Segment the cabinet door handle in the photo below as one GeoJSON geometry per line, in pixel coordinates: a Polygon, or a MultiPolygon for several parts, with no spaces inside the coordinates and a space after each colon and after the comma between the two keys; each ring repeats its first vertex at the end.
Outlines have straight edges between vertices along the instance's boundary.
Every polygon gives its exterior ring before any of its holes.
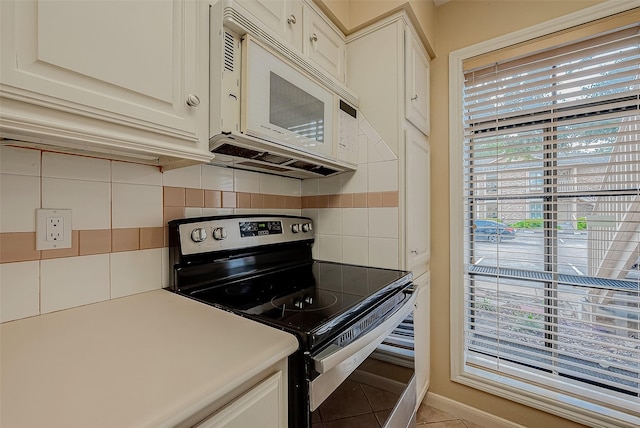
{"type": "Polygon", "coordinates": [[[292,15],[287,19],[287,23],[291,25],[297,24],[296,23],[296,17],[293,15],[292,15]]]}
{"type": "Polygon", "coordinates": [[[200,100],[199,97],[193,94],[191,94],[187,97],[186,104],[192,107],[196,107],[200,104],[200,100]]]}
{"type": "Polygon", "coordinates": [[[411,97],[412,102],[413,100],[417,100],[418,99],[418,95],[416,94],[415,96],[411,97]]]}
{"type": "Polygon", "coordinates": [[[310,37],[310,41],[313,42],[317,42],[318,40],[317,34],[315,33],[313,33],[310,37]]]}
{"type": "Polygon", "coordinates": [[[410,253],[416,255],[418,254],[418,250],[411,250],[410,253]]]}

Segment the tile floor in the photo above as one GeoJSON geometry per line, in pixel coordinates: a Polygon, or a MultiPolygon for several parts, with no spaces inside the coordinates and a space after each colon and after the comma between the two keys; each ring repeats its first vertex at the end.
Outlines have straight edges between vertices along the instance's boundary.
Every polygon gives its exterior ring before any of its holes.
{"type": "MultiPolygon", "coordinates": [[[[398,398],[396,394],[347,379],[312,415],[312,428],[381,428],[398,398]]],[[[423,404],[419,408],[417,416],[417,428],[483,428],[478,425],[455,417],[447,413],[423,404]]]]}

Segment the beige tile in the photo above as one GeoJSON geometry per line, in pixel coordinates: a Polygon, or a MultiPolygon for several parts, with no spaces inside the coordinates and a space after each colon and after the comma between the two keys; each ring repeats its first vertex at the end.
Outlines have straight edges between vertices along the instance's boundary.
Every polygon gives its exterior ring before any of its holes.
{"type": "Polygon", "coordinates": [[[328,195],[318,195],[316,200],[317,202],[316,207],[319,208],[328,208],[329,206],[329,199],[328,195]]]}
{"type": "Polygon", "coordinates": [[[301,197],[289,196],[284,195],[284,209],[300,209],[302,208],[302,204],[301,197]]]}
{"type": "Polygon", "coordinates": [[[302,194],[301,184],[304,180],[300,180],[291,178],[281,177],[282,180],[280,189],[275,193],[277,194],[300,197],[302,194]]]}
{"type": "Polygon", "coordinates": [[[224,191],[234,191],[234,174],[232,169],[207,165],[202,165],[202,188],[206,189],[224,191]]]}
{"type": "Polygon", "coordinates": [[[382,206],[385,207],[398,207],[399,205],[399,194],[396,190],[391,192],[382,192],[382,206]]]}
{"type": "Polygon", "coordinates": [[[157,248],[162,248],[164,245],[164,227],[150,227],[148,228],[140,228],[140,250],[148,249],[157,248]]]}
{"type": "Polygon", "coordinates": [[[342,193],[360,193],[367,192],[367,167],[362,167],[358,169],[358,170],[341,174],[342,178],[342,193]]]}
{"type": "Polygon", "coordinates": [[[339,174],[337,175],[323,178],[319,180],[318,187],[318,195],[326,195],[339,194],[342,189],[342,179],[339,174]]]}
{"type": "Polygon", "coordinates": [[[194,166],[172,169],[163,172],[163,185],[171,187],[196,188],[201,188],[201,165],[194,165],[194,166]]]}
{"type": "Polygon", "coordinates": [[[166,245],[165,247],[161,248],[161,264],[162,268],[161,273],[161,284],[162,288],[168,288],[170,285],[170,275],[172,275],[172,269],[169,268],[169,249],[166,245]]]}
{"type": "Polygon", "coordinates": [[[79,255],[79,230],[72,230],[72,244],[71,248],[54,249],[46,250],[41,250],[41,259],[46,259],[68,257],[74,257],[79,255]]]}
{"type": "Polygon", "coordinates": [[[264,194],[263,197],[263,208],[268,209],[273,209],[277,208],[276,205],[276,196],[271,194],[264,194]]]}
{"type": "Polygon", "coordinates": [[[259,181],[259,192],[263,194],[281,194],[283,187],[283,177],[267,174],[260,174],[259,181]]]}
{"type": "Polygon", "coordinates": [[[163,189],[163,207],[182,207],[186,206],[186,189],[177,187],[169,187],[165,186],[163,189]]]}
{"type": "Polygon", "coordinates": [[[302,180],[301,187],[301,196],[314,196],[318,194],[319,184],[319,179],[316,178],[312,179],[308,179],[302,180]]]}
{"type": "Polygon", "coordinates": [[[157,166],[144,165],[125,162],[112,161],[111,164],[112,183],[121,183],[156,186],[162,186],[162,173],[157,166]]]}
{"type": "MultiPolygon", "coordinates": [[[[244,193],[238,192],[236,193],[237,197],[237,201],[235,207],[238,208],[251,208],[251,194],[249,193],[244,193]]],[[[223,195],[223,206],[226,207],[226,205],[224,205],[224,193],[223,195]]]]}
{"type": "Polygon", "coordinates": [[[253,193],[260,193],[260,174],[255,172],[238,170],[234,170],[234,189],[236,192],[253,193]]]}
{"type": "Polygon", "coordinates": [[[333,420],[351,417],[356,415],[371,414],[372,410],[359,384],[347,379],[320,405],[319,410],[323,422],[327,427],[327,422],[333,420]]]}
{"type": "Polygon", "coordinates": [[[117,252],[138,250],[140,248],[139,237],[139,228],[127,228],[125,229],[113,229],[111,234],[112,238],[112,252],[117,252]]]}
{"type": "Polygon", "coordinates": [[[42,208],[59,208],[72,210],[72,224],[74,230],[105,229],[111,227],[111,183],[107,182],[52,178],[42,178],[42,208]]]}
{"type": "Polygon", "coordinates": [[[49,152],[42,152],[42,177],[70,179],[74,180],[111,182],[111,166],[109,160],[73,155],[49,152]]]}
{"type": "Polygon", "coordinates": [[[392,161],[387,161],[368,164],[368,191],[373,192],[394,191],[398,191],[398,163],[397,159],[392,161]]]}
{"type": "Polygon", "coordinates": [[[340,208],[341,204],[340,205],[341,201],[340,195],[336,194],[334,195],[328,195],[328,207],[331,208],[340,208]]]}
{"type": "MultiPolygon", "coordinates": [[[[274,206],[274,208],[280,209],[284,209],[287,197],[283,195],[274,195],[275,199],[274,206]]],[[[302,202],[301,198],[297,198],[300,199],[300,203],[302,206],[302,202]]]]}
{"type": "Polygon", "coordinates": [[[9,232],[9,233],[0,233],[0,263],[5,263],[38,260],[40,259],[40,251],[36,250],[36,236],[35,232],[9,232]]]}
{"type": "Polygon", "coordinates": [[[40,202],[41,198],[40,193],[41,182],[40,177],[34,176],[6,174],[0,174],[0,206],[2,210],[2,214],[0,217],[0,232],[28,232],[35,231],[35,215],[36,209],[40,208],[40,202]]]}
{"type": "Polygon", "coordinates": [[[163,225],[163,189],[159,186],[114,183],[112,186],[112,228],[158,227],[163,225]]]}
{"type": "Polygon", "coordinates": [[[31,316],[38,315],[40,311],[40,274],[39,261],[24,262],[0,264],[0,322],[4,322],[23,318],[31,316]]]}
{"type": "Polygon", "coordinates": [[[166,225],[170,220],[180,219],[185,217],[185,207],[165,207],[163,210],[163,224],[166,225]]]}
{"type": "Polygon", "coordinates": [[[346,208],[342,210],[342,231],[345,236],[352,236],[367,237],[369,229],[369,222],[367,221],[368,211],[366,208],[346,208]]]}
{"type": "Polygon", "coordinates": [[[187,188],[185,191],[185,207],[204,207],[204,190],[198,189],[187,188]]]}
{"type": "Polygon", "coordinates": [[[111,298],[115,298],[130,295],[162,288],[162,252],[160,248],[152,249],[119,253],[111,253],[110,258],[111,298]]]}
{"type": "Polygon", "coordinates": [[[382,192],[369,192],[367,195],[367,205],[369,208],[382,207],[382,192]]]}
{"type": "Polygon", "coordinates": [[[368,194],[366,193],[355,193],[357,194],[353,194],[353,207],[356,208],[364,208],[368,207],[368,194]]]}
{"type": "Polygon", "coordinates": [[[237,206],[237,196],[236,192],[232,192],[224,191],[222,193],[222,207],[225,208],[236,208],[237,206]]]}
{"type": "Polygon", "coordinates": [[[204,207],[209,208],[222,208],[222,193],[217,190],[204,190],[204,207]]]}
{"type": "Polygon", "coordinates": [[[340,199],[340,207],[343,208],[352,208],[353,206],[353,194],[348,193],[350,194],[343,194],[339,195],[340,199]]]}
{"type": "Polygon", "coordinates": [[[342,262],[359,265],[368,265],[368,237],[344,236],[342,238],[342,262]]]}
{"type": "Polygon", "coordinates": [[[41,152],[38,150],[4,146],[0,146],[0,174],[6,174],[23,175],[40,177],[41,159],[41,152]]]}
{"type": "Polygon", "coordinates": [[[186,218],[190,218],[201,217],[203,214],[203,208],[186,207],[184,210],[184,217],[186,218]]]}
{"type": "Polygon", "coordinates": [[[339,208],[328,208],[319,210],[317,223],[315,225],[316,232],[320,234],[335,235],[342,235],[343,219],[343,210],[339,208]]]}
{"type": "Polygon", "coordinates": [[[109,254],[104,254],[45,260],[41,260],[41,314],[102,301],[109,299],[109,254]]]}
{"type": "MultiPolygon", "coordinates": [[[[256,193],[251,193],[250,198],[250,208],[257,209],[265,208],[264,207],[264,199],[262,194],[256,193]]],[[[242,208],[244,207],[240,206],[238,207],[242,208]]]]}
{"type": "Polygon", "coordinates": [[[100,230],[83,230],[79,231],[79,255],[105,254],[111,252],[111,229],[102,229],[100,230]]]}
{"type": "Polygon", "coordinates": [[[398,239],[380,238],[375,238],[371,237],[368,239],[369,249],[369,264],[370,266],[394,269],[399,269],[398,252],[398,239]]]}
{"type": "Polygon", "coordinates": [[[368,211],[368,234],[370,237],[385,238],[398,238],[398,208],[370,208],[368,211]]]}
{"type": "Polygon", "coordinates": [[[318,259],[323,260],[337,262],[342,262],[342,237],[337,235],[326,235],[316,234],[316,242],[318,249],[318,259]]]}
{"type": "Polygon", "coordinates": [[[313,195],[315,196],[303,196],[302,199],[302,209],[313,208],[317,208],[317,196],[313,195]]]}
{"type": "Polygon", "coordinates": [[[458,419],[457,417],[446,412],[431,406],[428,406],[423,403],[419,407],[417,413],[417,423],[428,423],[448,421],[458,419]]]}

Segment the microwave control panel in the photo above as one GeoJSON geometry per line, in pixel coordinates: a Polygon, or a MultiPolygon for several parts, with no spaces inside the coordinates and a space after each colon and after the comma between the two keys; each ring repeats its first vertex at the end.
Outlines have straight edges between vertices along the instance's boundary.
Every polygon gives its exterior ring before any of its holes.
{"type": "Polygon", "coordinates": [[[338,133],[338,159],[342,161],[348,162],[356,165],[358,161],[358,125],[357,110],[345,102],[341,100],[339,101],[338,116],[338,127],[337,125],[338,133]]]}

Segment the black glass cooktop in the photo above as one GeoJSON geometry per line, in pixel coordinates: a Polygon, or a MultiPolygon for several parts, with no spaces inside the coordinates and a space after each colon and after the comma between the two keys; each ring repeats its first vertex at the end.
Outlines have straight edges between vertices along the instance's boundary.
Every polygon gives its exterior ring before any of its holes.
{"type": "Polygon", "coordinates": [[[318,261],[314,261],[307,264],[238,280],[209,288],[205,287],[188,293],[191,297],[226,309],[230,309],[245,316],[264,321],[300,335],[325,336],[334,324],[342,326],[362,313],[363,309],[409,283],[411,278],[409,272],[318,261]]]}

